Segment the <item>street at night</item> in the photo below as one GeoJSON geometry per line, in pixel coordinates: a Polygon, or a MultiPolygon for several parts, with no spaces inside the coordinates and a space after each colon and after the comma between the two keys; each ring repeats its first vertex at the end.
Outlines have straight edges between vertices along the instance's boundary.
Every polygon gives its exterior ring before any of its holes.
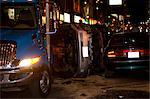
{"type": "MultiPolygon", "coordinates": [[[[119,76],[115,75],[114,78],[111,78],[107,79],[101,76],[97,75],[89,75],[88,77],[84,78],[70,78],[66,79],[60,78],[56,78],[54,81],[54,83],[50,93],[47,98],[48,99],[111,99],[109,98],[118,99],[148,99],[149,97],[149,85],[148,74],[147,76],[140,73],[141,74],[133,73],[129,73],[128,75],[126,74],[119,74],[119,76]]],[[[10,92],[2,93],[2,99],[9,98],[33,98],[31,94],[26,90],[27,91],[17,92],[10,92]]]]}
{"type": "Polygon", "coordinates": [[[150,0],[0,0],[0,99],[22,99],[26,98],[30,99],[34,98],[41,99],[107,99],[150,99],[150,82],[149,84],[150,71],[150,0]]]}

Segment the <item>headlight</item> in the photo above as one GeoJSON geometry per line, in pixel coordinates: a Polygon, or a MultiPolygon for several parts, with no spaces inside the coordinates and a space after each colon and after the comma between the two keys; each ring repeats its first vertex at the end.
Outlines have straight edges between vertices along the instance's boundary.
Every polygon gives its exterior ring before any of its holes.
{"type": "Polygon", "coordinates": [[[37,58],[24,59],[20,61],[19,66],[22,67],[27,67],[32,65],[38,62],[39,62],[40,58],[41,57],[35,57],[37,58]]]}

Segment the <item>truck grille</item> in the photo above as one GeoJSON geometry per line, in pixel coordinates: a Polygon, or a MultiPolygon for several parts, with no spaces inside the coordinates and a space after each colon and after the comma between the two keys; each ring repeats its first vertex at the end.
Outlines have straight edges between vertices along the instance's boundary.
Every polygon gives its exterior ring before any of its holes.
{"type": "Polygon", "coordinates": [[[7,40],[0,40],[0,66],[5,66],[11,62],[9,61],[11,61],[16,58],[16,53],[17,43],[15,41],[7,40]]]}

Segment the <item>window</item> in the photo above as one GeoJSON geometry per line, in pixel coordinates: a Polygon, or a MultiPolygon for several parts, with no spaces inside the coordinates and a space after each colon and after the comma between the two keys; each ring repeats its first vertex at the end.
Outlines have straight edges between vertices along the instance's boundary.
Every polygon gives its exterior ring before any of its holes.
{"type": "Polygon", "coordinates": [[[0,26],[2,28],[32,28],[36,26],[36,20],[34,6],[18,5],[7,5],[3,4],[1,8],[1,12],[0,14],[2,15],[0,21],[1,19],[0,26]]]}

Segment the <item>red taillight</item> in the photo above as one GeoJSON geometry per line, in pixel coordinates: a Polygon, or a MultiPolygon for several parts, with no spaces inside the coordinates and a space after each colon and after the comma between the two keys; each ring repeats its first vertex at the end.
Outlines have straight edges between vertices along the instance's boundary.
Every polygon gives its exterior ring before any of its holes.
{"type": "Polygon", "coordinates": [[[149,49],[143,50],[145,49],[137,49],[135,50],[123,50],[123,53],[134,52],[139,52],[140,54],[140,56],[146,56],[150,55],[150,50],[149,49]]]}
{"type": "Polygon", "coordinates": [[[124,57],[125,56],[123,52],[121,51],[116,51],[112,50],[114,51],[109,51],[107,54],[107,56],[111,58],[112,57],[124,57]]]}
{"type": "Polygon", "coordinates": [[[116,57],[128,57],[128,53],[131,52],[139,52],[140,56],[149,56],[150,54],[150,50],[149,49],[143,50],[145,49],[133,49],[135,50],[131,49],[128,49],[124,50],[112,50],[107,53],[107,56],[111,58],[116,57]]]}
{"type": "Polygon", "coordinates": [[[124,53],[130,52],[130,50],[123,50],[123,54],[124,53]]]}
{"type": "Polygon", "coordinates": [[[144,54],[143,52],[144,56],[149,56],[150,54],[150,50],[148,49],[144,50],[144,54]]]}
{"type": "Polygon", "coordinates": [[[123,50],[124,53],[131,52],[140,52],[140,53],[144,52],[144,50],[138,49],[134,50],[130,49],[131,50],[123,50]]]}
{"type": "Polygon", "coordinates": [[[124,51],[121,50],[120,51],[116,51],[116,56],[121,57],[125,57],[126,55],[127,54],[122,52],[124,51]]]}

